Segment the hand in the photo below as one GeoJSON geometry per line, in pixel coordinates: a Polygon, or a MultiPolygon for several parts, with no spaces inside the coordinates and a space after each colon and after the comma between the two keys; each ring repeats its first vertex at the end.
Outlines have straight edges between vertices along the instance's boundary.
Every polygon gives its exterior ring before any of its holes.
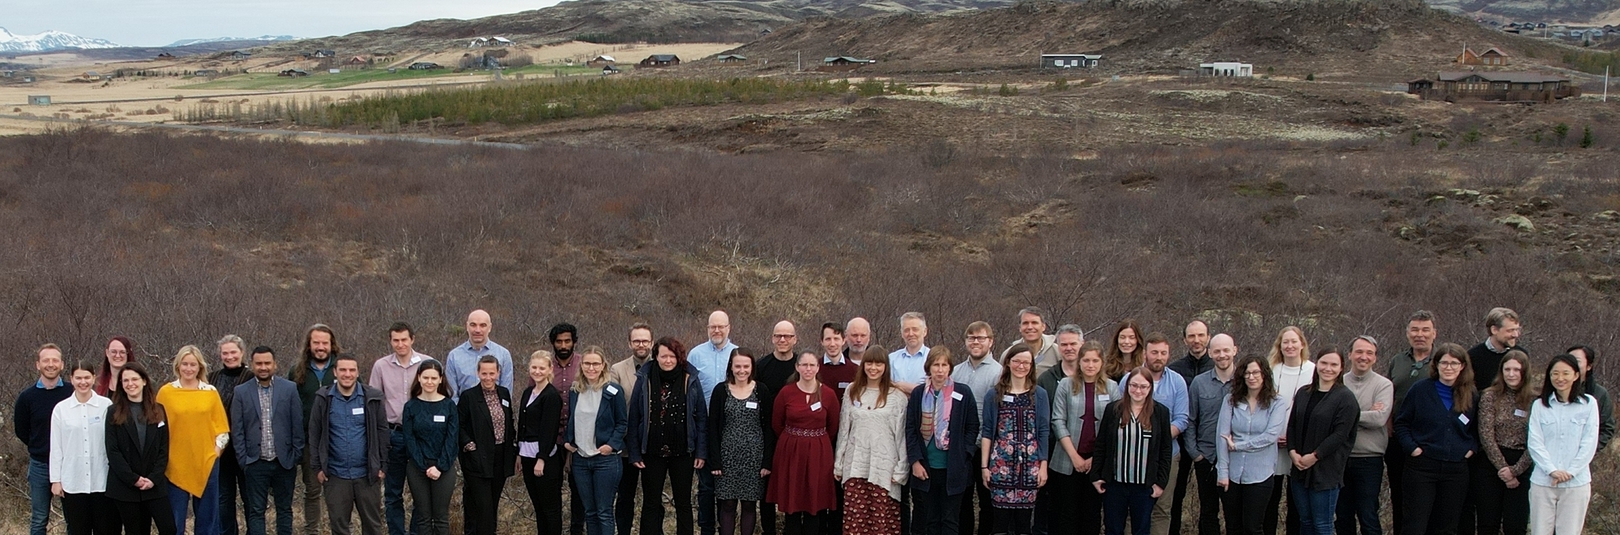
{"type": "Polygon", "coordinates": [[[1093,482],[1093,485],[1096,490],[1098,494],[1102,494],[1106,492],[1104,485],[1104,481],[1098,480],[1093,482]]]}
{"type": "MultiPolygon", "coordinates": [[[[601,445],[597,450],[599,454],[604,455],[610,455],[614,452],[611,447],[607,445],[601,445]]],[[[696,467],[701,468],[701,464],[696,467]]]]}
{"type": "Polygon", "coordinates": [[[61,483],[57,482],[51,484],[51,494],[59,498],[63,497],[64,493],[63,488],[61,483]]]}
{"type": "Polygon", "coordinates": [[[1505,487],[1511,489],[1515,489],[1519,487],[1520,481],[1515,477],[1505,482],[1505,487]]]}
{"type": "MultiPolygon", "coordinates": [[[[989,488],[990,472],[989,468],[981,468],[982,475],[981,482],[986,488],[989,488]]],[[[1098,482],[1099,490],[1102,483],[1098,482]]]]}
{"type": "Polygon", "coordinates": [[[761,468],[760,473],[760,477],[768,477],[771,473],[772,472],[768,469],[761,468]]]}
{"type": "Polygon", "coordinates": [[[1196,462],[1202,462],[1205,460],[1205,456],[1201,455],[1201,454],[1194,458],[1195,463],[1196,462]]]}
{"type": "Polygon", "coordinates": [[[705,463],[705,459],[694,459],[694,469],[702,469],[705,463]]]}
{"type": "Polygon", "coordinates": [[[1222,478],[1217,481],[1217,486],[1221,488],[1224,492],[1229,490],[1229,479],[1222,478]]]}
{"type": "Polygon", "coordinates": [[[317,471],[317,479],[319,483],[324,484],[327,482],[327,477],[323,471],[317,471]]]}
{"type": "Polygon", "coordinates": [[[723,475],[723,471],[721,470],[713,470],[712,472],[711,470],[711,475],[715,477],[722,477],[723,475]]]}
{"type": "Polygon", "coordinates": [[[463,451],[471,452],[476,450],[476,444],[472,442],[469,442],[463,446],[463,451]]]}
{"type": "Polygon", "coordinates": [[[1160,486],[1156,484],[1152,486],[1152,490],[1151,497],[1157,499],[1164,494],[1164,490],[1160,486]]]}
{"type": "Polygon", "coordinates": [[[645,463],[643,462],[634,462],[633,464],[639,469],[645,469],[645,463]]]}
{"type": "Polygon", "coordinates": [[[1498,470],[1497,474],[1500,480],[1504,482],[1507,482],[1515,479],[1511,467],[1504,467],[1498,470]]]}
{"type": "Polygon", "coordinates": [[[564,444],[564,448],[569,452],[572,453],[576,453],[577,451],[576,447],[574,445],[570,444],[564,444]]]}
{"type": "Polygon", "coordinates": [[[1237,450],[1233,436],[1229,435],[1222,435],[1221,438],[1225,440],[1229,450],[1233,451],[1237,450]]]}
{"type": "Polygon", "coordinates": [[[1037,471],[1037,487],[1043,487],[1047,482],[1048,478],[1048,474],[1046,469],[1042,468],[1037,471]]]}
{"type": "Polygon", "coordinates": [[[147,490],[152,489],[154,485],[152,481],[145,477],[139,477],[134,485],[140,490],[147,490]]]}
{"type": "Polygon", "coordinates": [[[1316,464],[1318,460],[1314,452],[1303,456],[1298,456],[1296,463],[1300,468],[1302,470],[1308,470],[1316,464]]]}
{"type": "Polygon", "coordinates": [[[383,470],[379,470],[378,475],[379,480],[387,478],[386,477],[386,472],[383,470]]]}
{"type": "Polygon", "coordinates": [[[1278,442],[1279,446],[1286,447],[1287,445],[1287,440],[1286,436],[1280,436],[1278,440],[1278,442]]]}
{"type": "Polygon", "coordinates": [[[428,468],[425,472],[425,475],[430,479],[436,481],[442,476],[441,472],[436,466],[428,468]]]}
{"type": "Polygon", "coordinates": [[[545,463],[544,459],[537,458],[534,467],[532,471],[535,477],[542,477],[544,473],[545,463]]]}
{"type": "Polygon", "coordinates": [[[1302,456],[1296,452],[1290,451],[1291,461],[1292,465],[1295,469],[1304,470],[1308,468],[1302,465],[1302,456]]]}
{"type": "Polygon", "coordinates": [[[1465,459],[1471,458],[1474,453],[1471,449],[1470,451],[1469,450],[1465,455],[1465,459]]]}
{"type": "Polygon", "coordinates": [[[928,480],[927,471],[921,462],[914,462],[912,466],[912,476],[919,480],[928,480]]]}
{"type": "Polygon", "coordinates": [[[1093,464],[1093,459],[1082,458],[1080,461],[1075,464],[1077,470],[1088,473],[1092,470],[1093,464]]]}
{"type": "Polygon", "coordinates": [[[1423,450],[1419,447],[1420,448],[1415,448],[1411,454],[1411,457],[1418,457],[1422,455],[1423,450]]]}
{"type": "Polygon", "coordinates": [[[1553,471],[1550,475],[1555,484],[1561,484],[1569,481],[1573,479],[1573,475],[1568,472],[1561,470],[1553,471]]]}
{"type": "Polygon", "coordinates": [[[1083,461],[1083,459],[1078,452],[1065,452],[1071,461],[1072,465],[1079,469],[1083,461]]]}
{"type": "Polygon", "coordinates": [[[1382,402],[1376,402],[1372,407],[1372,411],[1382,411],[1387,406],[1382,402]]]}

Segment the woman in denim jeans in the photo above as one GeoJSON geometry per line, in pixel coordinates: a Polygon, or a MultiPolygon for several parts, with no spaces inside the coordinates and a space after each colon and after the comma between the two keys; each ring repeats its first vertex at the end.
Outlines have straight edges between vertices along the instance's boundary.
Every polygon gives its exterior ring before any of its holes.
{"type": "Polygon", "coordinates": [[[614,501],[622,471],[621,462],[617,454],[624,449],[624,439],[628,424],[627,410],[622,387],[608,380],[606,359],[601,347],[591,346],[582,354],[578,373],[569,393],[568,409],[572,411],[565,430],[565,447],[572,455],[572,475],[577,484],[586,515],[586,526],[588,535],[612,535],[615,531],[614,501]]]}
{"type": "Polygon", "coordinates": [[[1287,432],[1292,463],[1290,499],[1298,504],[1293,509],[1301,516],[1301,532],[1307,535],[1333,535],[1334,517],[1359,413],[1359,404],[1355,397],[1341,381],[1345,360],[1342,353],[1331,347],[1318,352],[1313,382],[1295,394],[1287,432]]]}

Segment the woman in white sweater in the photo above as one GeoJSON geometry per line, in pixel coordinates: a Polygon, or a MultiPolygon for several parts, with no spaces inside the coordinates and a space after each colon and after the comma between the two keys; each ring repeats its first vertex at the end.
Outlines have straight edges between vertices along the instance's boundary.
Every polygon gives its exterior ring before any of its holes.
{"type": "Polygon", "coordinates": [[[1550,360],[1545,376],[1542,397],[1531,405],[1526,448],[1534,463],[1530,481],[1530,522],[1532,535],[1579,534],[1583,532],[1586,513],[1591,496],[1591,474],[1589,465],[1596,453],[1600,419],[1597,401],[1585,392],[1585,385],[1580,376],[1578,363],[1572,355],[1562,354],[1550,360]]]}
{"type": "Polygon", "coordinates": [[[843,401],[835,455],[834,476],[841,482],[844,493],[843,533],[847,535],[890,535],[900,532],[899,498],[908,475],[904,430],[907,396],[891,382],[887,354],[868,351],[861,364],[862,370],[847,390],[843,401]]]}
{"type": "MultiPolygon", "coordinates": [[[[1291,405],[1297,391],[1313,382],[1315,367],[1308,357],[1310,349],[1302,329],[1296,326],[1290,326],[1283,329],[1276,338],[1268,358],[1277,394],[1282,396],[1285,404],[1291,405]]],[[[1279,521],[1281,500],[1284,492],[1289,486],[1287,478],[1293,469],[1293,461],[1287,446],[1287,437],[1285,433],[1279,440],[1278,459],[1275,469],[1277,479],[1264,516],[1264,528],[1269,533],[1275,533],[1279,521]]],[[[1285,522],[1292,527],[1287,533],[1298,533],[1298,516],[1293,511],[1293,500],[1290,500],[1289,513],[1285,522]]],[[[1284,412],[1291,414],[1291,406],[1284,412]]]]}

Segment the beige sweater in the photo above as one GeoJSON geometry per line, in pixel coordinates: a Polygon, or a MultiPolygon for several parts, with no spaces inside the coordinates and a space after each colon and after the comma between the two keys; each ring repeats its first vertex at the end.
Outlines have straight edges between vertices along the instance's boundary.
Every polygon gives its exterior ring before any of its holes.
{"type": "Polygon", "coordinates": [[[1392,381],[1375,372],[1370,371],[1364,376],[1358,376],[1351,370],[1343,375],[1345,384],[1356,397],[1360,410],[1356,428],[1355,442],[1351,451],[1351,457],[1366,457],[1383,456],[1387,448],[1389,437],[1386,424],[1391,417],[1394,387],[1392,381]],[[1381,410],[1373,410],[1374,405],[1382,403],[1381,410]]]}
{"type": "Polygon", "coordinates": [[[840,423],[835,455],[834,475],[842,480],[854,478],[864,479],[873,484],[886,487],[891,497],[898,500],[910,470],[906,462],[906,446],[904,433],[907,396],[898,389],[891,388],[883,407],[877,407],[878,393],[876,387],[869,387],[856,398],[854,390],[847,392],[841,408],[840,423]]]}

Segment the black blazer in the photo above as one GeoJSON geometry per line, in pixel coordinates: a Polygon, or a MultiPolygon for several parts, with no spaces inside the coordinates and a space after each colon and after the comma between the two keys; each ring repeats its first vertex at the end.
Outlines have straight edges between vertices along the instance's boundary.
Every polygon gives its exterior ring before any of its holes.
{"type": "Polygon", "coordinates": [[[495,442],[493,421],[479,385],[462,391],[457,403],[459,457],[464,476],[500,479],[512,476],[517,451],[515,438],[517,433],[509,392],[504,386],[496,385],[496,391],[501,403],[506,435],[504,444],[497,446],[495,442]],[[466,451],[464,446],[469,443],[476,445],[474,451],[466,451]]]}
{"type": "MultiPolygon", "coordinates": [[[[113,410],[109,409],[105,440],[109,464],[107,487],[105,493],[108,498],[125,502],[137,502],[161,499],[168,500],[169,486],[165,473],[169,456],[169,429],[165,420],[155,424],[148,424],[144,445],[139,443],[139,435],[134,421],[127,421],[122,425],[112,425],[110,416],[113,410]],[[143,491],[136,488],[135,483],[142,476],[154,483],[151,488],[143,491]]],[[[147,401],[145,409],[151,410],[162,405],[147,401]]]]}
{"type": "MultiPolygon", "coordinates": [[[[951,405],[951,418],[948,423],[950,447],[947,451],[946,482],[946,495],[955,495],[966,491],[971,484],[977,458],[975,444],[980,437],[980,419],[975,394],[967,385],[957,382],[953,386],[953,397],[948,401],[951,405]]],[[[925,460],[927,440],[921,434],[921,401],[928,384],[916,386],[907,402],[905,431],[908,465],[925,460]]],[[[909,481],[913,487],[926,492],[936,482],[913,477],[909,481]]]]}
{"type": "Polygon", "coordinates": [[[560,452],[566,451],[559,447],[561,433],[562,400],[561,396],[553,385],[546,383],[532,402],[528,401],[536,388],[532,385],[524,390],[519,399],[521,406],[517,413],[517,442],[538,442],[540,451],[539,456],[544,459],[550,457],[554,447],[560,452]]]}
{"type": "MultiPolygon", "coordinates": [[[[731,396],[728,383],[722,382],[712,390],[709,403],[709,413],[706,431],[708,435],[707,443],[715,447],[710,447],[704,469],[714,472],[724,470],[724,462],[722,450],[724,431],[727,421],[725,411],[726,400],[731,396]]],[[[755,380],[755,395],[758,399],[758,424],[761,428],[764,439],[763,447],[762,468],[768,469],[772,467],[776,439],[772,424],[772,409],[774,397],[763,384],[755,380]]]]}
{"type": "Polygon", "coordinates": [[[1292,469],[1292,478],[1302,478],[1310,490],[1329,490],[1343,486],[1344,471],[1355,439],[1355,429],[1360,413],[1359,403],[1352,392],[1340,382],[1334,385],[1308,414],[1306,410],[1314,387],[1307,385],[1296,392],[1286,432],[1289,439],[1289,449],[1301,455],[1315,453],[1319,460],[1308,470],[1292,469]]]}
{"type": "MultiPolygon", "coordinates": [[[[1170,410],[1164,405],[1155,401],[1151,419],[1152,427],[1148,448],[1154,454],[1148,458],[1147,473],[1151,479],[1150,483],[1157,485],[1162,489],[1168,488],[1169,483],[1174,440],[1171,436],[1170,410]]],[[[1121,413],[1129,406],[1129,398],[1114,401],[1107,406],[1100,420],[1093,469],[1090,474],[1093,481],[1115,482],[1114,471],[1121,413]]]]}

